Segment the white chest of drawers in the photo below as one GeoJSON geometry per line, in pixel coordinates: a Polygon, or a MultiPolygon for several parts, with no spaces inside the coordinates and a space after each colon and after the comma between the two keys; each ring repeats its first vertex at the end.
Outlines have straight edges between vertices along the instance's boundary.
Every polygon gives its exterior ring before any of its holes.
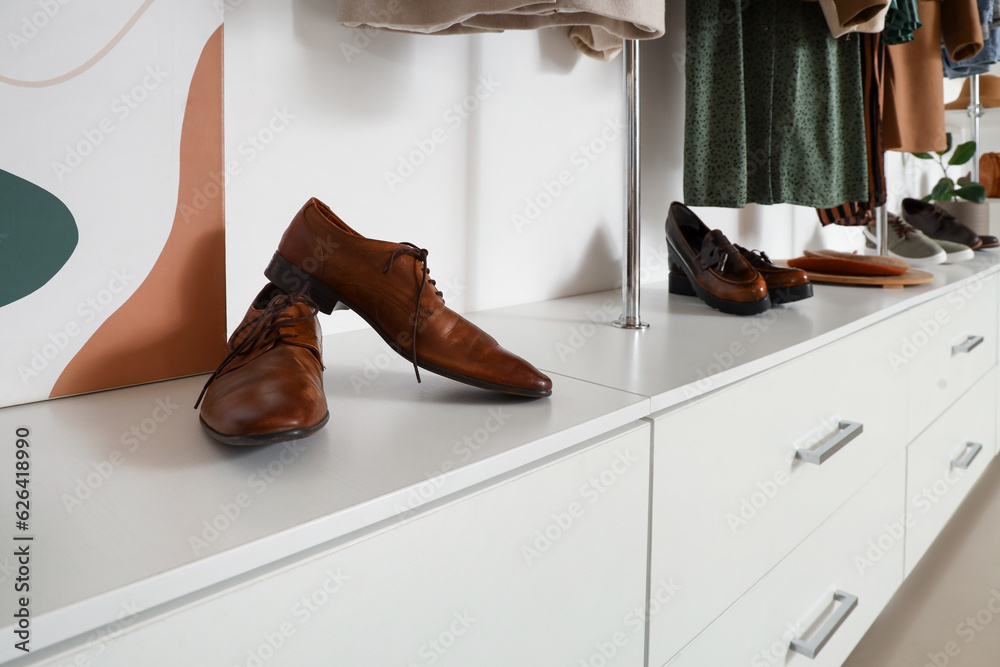
{"type": "Polygon", "coordinates": [[[36,571],[52,587],[35,606],[37,651],[29,656],[2,655],[10,664],[75,665],[443,665],[606,666],[840,664],[960,503],[997,448],[997,261],[981,254],[974,264],[943,268],[932,285],[897,291],[818,287],[816,298],[749,319],[724,316],[655,285],[644,290],[644,316],[654,326],[642,334],[611,329],[616,295],[605,293],[474,314],[472,319],[555,377],[555,395],[548,401],[507,401],[431,377],[416,386],[404,361],[391,359],[360,393],[350,378],[383,352],[378,341],[358,333],[331,337],[326,344],[331,422],[203,551],[192,555],[187,537],[248,485],[249,475],[275,458],[277,450],[235,451],[211,445],[188,416],[173,418],[109,476],[71,517],[57,500],[119,446],[117,435],[147,414],[156,397],[197,395],[197,378],[0,412],[0,429],[28,420],[49,447],[39,461],[39,481],[51,497],[39,512],[39,532],[49,540],[36,571]],[[504,415],[504,427],[487,433],[484,419],[504,415]]]}

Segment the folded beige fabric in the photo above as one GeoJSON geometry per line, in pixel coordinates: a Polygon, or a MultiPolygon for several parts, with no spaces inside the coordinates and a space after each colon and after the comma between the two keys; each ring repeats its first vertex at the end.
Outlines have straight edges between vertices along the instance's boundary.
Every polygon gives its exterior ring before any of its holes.
{"type": "Polygon", "coordinates": [[[871,33],[882,32],[886,15],[890,7],[890,0],[818,0],[833,36],[838,37],[854,32],[871,33]]]}
{"type": "Polygon", "coordinates": [[[535,29],[557,26],[590,27],[590,33],[577,31],[571,42],[587,55],[604,60],[612,58],[621,47],[620,39],[649,39],[662,36],[665,28],[665,0],[555,0],[526,2],[522,0],[446,0],[438,2],[429,0],[340,0],[337,20],[348,27],[368,27],[387,30],[443,35],[535,29]]]}
{"type": "Polygon", "coordinates": [[[573,26],[569,33],[569,38],[572,44],[580,51],[588,56],[599,60],[608,61],[616,57],[623,50],[623,39],[601,27],[593,26],[573,26]]]}

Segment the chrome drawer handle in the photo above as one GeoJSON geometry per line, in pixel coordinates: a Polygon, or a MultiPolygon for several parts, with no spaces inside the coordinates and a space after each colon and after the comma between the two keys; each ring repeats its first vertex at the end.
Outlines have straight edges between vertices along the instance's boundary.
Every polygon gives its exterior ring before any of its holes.
{"type": "Polygon", "coordinates": [[[791,650],[799,653],[810,659],[814,659],[851,612],[857,606],[858,597],[842,591],[838,590],[834,592],[833,600],[842,602],[838,609],[820,626],[812,640],[807,642],[797,638],[791,640],[791,650]]]}
{"type": "Polygon", "coordinates": [[[970,335],[967,337],[966,341],[958,345],[953,345],[952,350],[953,354],[964,353],[969,353],[983,342],[984,342],[984,337],[979,335],[970,335]]]}
{"type": "Polygon", "coordinates": [[[961,458],[953,460],[951,463],[955,468],[968,469],[971,464],[980,452],[983,446],[981,443],[967,442],[966,447],[967,451],[961,458]]]}
{"type": "Polygon", "coordinates": [[[819,465],[830,457],[863,432],[863,424],[849,421],[840,421],[838,427],[840,431],[826,442],[823,446],[817,449],[806,449],[800,448],[796,450],[796,457],[808,463],[819,465]]]}

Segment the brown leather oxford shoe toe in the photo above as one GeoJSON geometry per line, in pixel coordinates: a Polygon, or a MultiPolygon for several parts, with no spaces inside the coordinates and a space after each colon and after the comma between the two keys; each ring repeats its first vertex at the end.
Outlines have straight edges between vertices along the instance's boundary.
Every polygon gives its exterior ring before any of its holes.
{"type": "Polygon", "coordinates": [[[265,274],[271,282],[288,291],[295,291],[306,285],[319,308],[327,314],[340,307],[350,308],[366,320],[393,350],[412,363],[419,382],[418,367],[473,386],[504,393],[530,397],[542,397],[551,395],[551,380],[528,362],[501,347],[496,340],[447,306],[428,274],[427,251],[408,243],[396,243],[366,238],[352,229],[319,200],[312,198],[298,212],[285,232],[265,274]]]}
{"type": "Polygon", "coordinates": [[[229,341],[230,353],[208,380],[195,407],[201,406],[200,421],[210,435],[223,443],[235,445],[263,445],[305,437],[325,426],[329,416],[323,385],[322,338],[315,305],[304,293],[290,295],[269,284],[259,294],[229,341]]]}

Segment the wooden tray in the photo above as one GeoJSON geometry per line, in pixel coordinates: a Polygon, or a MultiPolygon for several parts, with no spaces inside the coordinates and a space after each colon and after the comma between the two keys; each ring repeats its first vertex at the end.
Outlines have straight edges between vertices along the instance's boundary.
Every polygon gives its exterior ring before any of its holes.
{"type": "MultiPolygon", "coordinates": [[[[930,282],[935,278],[931,272],[910,268],[904,274],[886,276],[850,275],[842,275],[805,271],[811,282],[850,285],[876,286],[886,288],[902,288],[906,286],[922,284],[930,282]]],[[[787,261],[782,260],[773,262],[777,265],[787,267],[787,261]]]]}

